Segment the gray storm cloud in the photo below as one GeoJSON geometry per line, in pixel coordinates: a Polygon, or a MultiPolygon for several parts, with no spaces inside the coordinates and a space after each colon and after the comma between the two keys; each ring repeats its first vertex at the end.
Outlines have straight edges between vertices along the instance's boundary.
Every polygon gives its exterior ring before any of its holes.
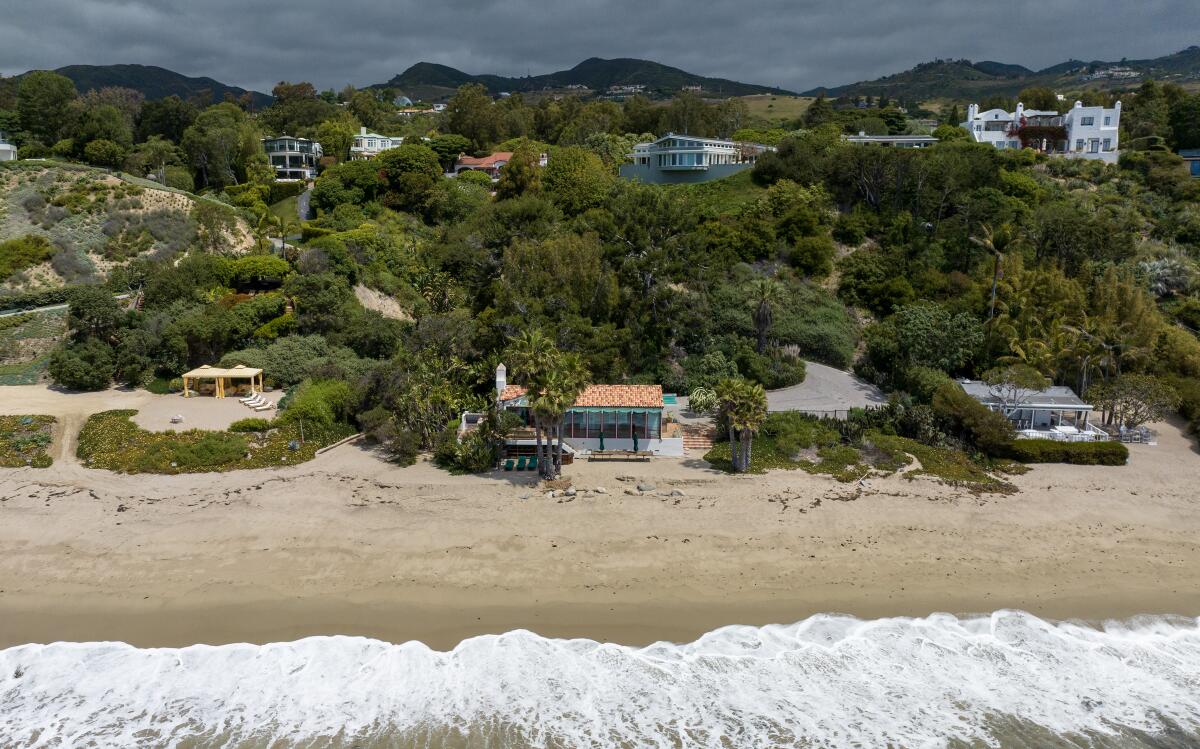
{"type": "Polygon", "coordinates": [[[1155,57],[1200,42],[1200,3],[1195,0],[1013,0],[999,5],[935,0],[918,3],[881,3],[876,0],[661,0],[511,0],[503,3],[478,0],[364,0],[260,2],[233,0],[6,0],[0,13],[0,70],[7,74],[71,64],[143,63],[267,92],[277,80],[310,80],[320,88],[379,83],[421,60],[443,63],[472,73],[535,74],[568,68],[587,57],[633,57],[650,59],[701,74],[799,90],[878,77],[939,56],[997,60],[1039,68],[1073,58],[1086,60],[1155,57]]]}

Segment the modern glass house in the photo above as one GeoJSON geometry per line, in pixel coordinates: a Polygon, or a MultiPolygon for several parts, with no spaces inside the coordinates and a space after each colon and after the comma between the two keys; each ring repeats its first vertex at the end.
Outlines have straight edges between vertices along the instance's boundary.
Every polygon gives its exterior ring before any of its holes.
{"type": "Polygon", "coordinates": [[[655,141],[636,144],[632,153],[628,155],[630,162],[619,167],[622,178],[656,184],[704,182],[722,178],[752,167],[759,155],[772,149],[764,145],[668,133],[655,141]]]}
{"type": "Polygon", "coordinates": [[[321,144],[308,139],[284,135],[279,137],[262,139],[263,145],[271,164],[275,168],[277,181],[294,181],[315,179],[317,172],[317,165],[323,154],[321,144]]]}

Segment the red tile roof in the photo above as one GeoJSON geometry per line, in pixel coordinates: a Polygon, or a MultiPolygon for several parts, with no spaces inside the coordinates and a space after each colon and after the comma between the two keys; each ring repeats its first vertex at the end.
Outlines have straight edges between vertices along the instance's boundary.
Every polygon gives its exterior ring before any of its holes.
{"type": "Polygon", "coordinates": [[[472,157],[461,155],[457,160],[457,166],[465,166],[491,168],[495,166],[497,162],[507,162],[511,160],[514,152],[497,152],[485,157],[472,157]]]}
{"type": "MultiPolygon", "coordinates": [[[[576,400],[573,407],[580,408],[663,408],[662,389],[661,385],[588,385],[576,400]]],[[[513,400],[524,396],[527,392],[525,387],[517,385],[507,385],[500,395],[500,401],[513,400]]]]}

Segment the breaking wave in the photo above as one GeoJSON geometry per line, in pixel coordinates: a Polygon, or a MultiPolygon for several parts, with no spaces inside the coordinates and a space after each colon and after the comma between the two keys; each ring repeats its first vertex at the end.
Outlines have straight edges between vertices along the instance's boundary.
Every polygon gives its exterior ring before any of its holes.
{"type": "Polygon", "coordinates": [[[1179,747],[1200,745],[1200,620],[1149,616],[1095,627],[1046,621],[1021,612],[1003,611],[963,619],[948,615],[870,620],[823,614],[789,625],[723,627],[687,644],[658,643],[641,649],[581,639],[558,641],[522,631],[466,639],[450,652],[433,651],[418,641],[397,645],[364,638],[316,637],[288,643],[141,649],[120,643],[25,645],[0,651],[0,745],[23,747],[128,746],[561,747],[897,747],[1078,745],[1179,747]]]}

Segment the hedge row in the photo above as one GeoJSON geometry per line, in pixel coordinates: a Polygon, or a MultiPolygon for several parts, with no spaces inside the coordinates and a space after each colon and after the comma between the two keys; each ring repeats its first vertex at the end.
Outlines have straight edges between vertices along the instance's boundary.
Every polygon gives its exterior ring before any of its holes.
{"type": "Polygon", "coordinates": [[[73,291],[75,287],[68,286],[39,291],[0,295],[0,311],[29,309],[60,304],[69,302],[73,291]]]}
{"type": "Polygon", "coordinates": [[[1122,443],[1113,441],[1093,442],[1068,442],[1045,439],[1019,439],[1013,441],[1006,450],[1006,457],[1024,463],[1063,463],[1081,465],[1108,465],[1112,466],[1125,465],[1129,456],[1128,448],[1122,443]]]}
{"type": "Polygon", "coordinates": [[[269,201],[272,205],[287,198],[300,195],[308,186],[303,182],[298,181],[296,182],[275,182],[271,183],[269,201]]]}

